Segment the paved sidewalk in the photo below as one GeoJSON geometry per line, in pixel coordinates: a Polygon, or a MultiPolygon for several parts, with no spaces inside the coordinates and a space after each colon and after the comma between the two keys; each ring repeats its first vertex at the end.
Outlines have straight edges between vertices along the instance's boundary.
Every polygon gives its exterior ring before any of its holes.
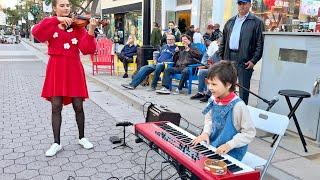
{"type": "MultiPolygon", "coordinates": [[[[121,83],[129,83],[130,79],[124,79],[120,77],[103,74],[100,74],[96,76],[92,76],[90,63],[87,56],[82,58],[85,70],[86,70],[88,79],[103,86],[105,91],[106,90],[119,97],[137,109],[142,111],[142,105],[147,101],[166,106],[171,110],[179,113],[191,123],[201,128],[203,124],[203,118],[200,112],[206,104],[190,100],[188,95],[184,94],[180,95],[156,95],[155,92],[148,92],[145,87],[140,86],[134,90],[128,90],[121,87],[121,83]]],[[[320,173],[316,173],[320,168],[320,149],[313,141],[307,141],[309,153],[304,153],[298,137],[289,133],[288,134],[281,143],[271,165],[268,170],[268,177],[265,179],[272,179],[272,177],[276,179],[320,179],[320,173]]],[[[265,137],[261,134],[262,137],[256,139],[249,147],[249,151],[257,154],[263,157],[267,157],[271,151],[270,146],[270,137],[265,137]]],[[[252,91],[258,92],[260,67],[259,63],[256,68],[257,68],[252,79],[252,91]]],[[[44,54],[46,49],[43,44],[38,44],[28,43],[32,46],[38,49],[44,54]]],[[[255,106],[257,102],[256,98],[250,96],[249,104],[255,106]]],[[[193,89],[193,93],[197,92],[193,89]]]]}
{"type": "MultiPolygon", "coordinates": [[[[83,149],[77,142],[78,132],[73,110],[71,105],[65,106],[62,113],[61,143],[63,148],[56,156],[50,157],[45,157],[45,152],[50,146],[53,141],[51,123],[51,105],[40,97],[45,71],[45,65],[38,58],[34,58],[33,61],[24,61],[23,58],[17,60],[15,54],[15,48],[23,49],[23,45],[7,45],[7,49],[0,45],[0,59],[3,57],[2,52],[12,51],[10,60],[0,62],[0,180],[9,180],[14,179],[23,180],[27,179],[38,180],[65,180],[70,176],[75,177],[76,180],[104,180],[112,177],[116,177],[120,179],[130,176],[136,179],[144,179],[144,175],[143,171],[146,153],[149,149],[144,143],[136,144],[134,134],[127,133],[127,143],[134,149],[113,149],[114,145],[110,144],[109,137],[115,135],[122,137],[122,128],[114,125],[119,121],[130,121],[135,117],[134,123],[143,120],[142,113],[128,105],[119,98],[103,91],[101,87],[95,85],[92,81],[88,80],[88,84],[91,100],[87,100],[84,104],[86,123],[85,134],[90,140],[94,144],[94,148],[90,150],[83,149]],[[105,103],[101,106],[96,105],[101,98],[105,103]]],[[[147,161],[146,179],[149,179],[159,172],[161,163],[163,160],[159,155],[154,152],[150,152],[147,161]]],[[[173,168],[169,168],[163,172],[163,177],[167,178],[171,176],[178,178],[173,168]]],[[[29,52],[24,48],[25,53],[29,52]]],[[[21,57],[24,53],[20,53],[21,57]]]]}

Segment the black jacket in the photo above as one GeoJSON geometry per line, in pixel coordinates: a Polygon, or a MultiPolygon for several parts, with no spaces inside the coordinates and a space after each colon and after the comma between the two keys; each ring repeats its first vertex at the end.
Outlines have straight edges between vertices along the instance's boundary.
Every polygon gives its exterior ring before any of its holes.
{"type": "MultiPolygon", "coordinates": [[[[241,29],[239,45],[239,58],[240,58],[238,63],[244,63],[250,60],[255,64],[261,59],[263,52],[264,38],[263,34],[264,29],[264,25],[263,21],[251,13],[250,12],[246,19],[243,23],[241,29]]],[[[219,50],[220,57],[224,60],[230,60],[230,55],[229,42],[231,35],[232,30],[237,16],[235,16],[228,20],[224,27],[223,34],[223,39],[220,45],[219,50]]]]}
{"type": "Polygon", "coordinates": [[[178,52],[176,52],[173,59],[174,59],[174,63],[175,63],[174,67],[177,69],[182,71],[185,68],[189,65],[198,63],[200,57],[200,53],[197,48],[192,47],[191,46],[189,51],[182,50],[178,52]],[[194,58],[196,59],[198,60],[194,60],[194,58]]]}

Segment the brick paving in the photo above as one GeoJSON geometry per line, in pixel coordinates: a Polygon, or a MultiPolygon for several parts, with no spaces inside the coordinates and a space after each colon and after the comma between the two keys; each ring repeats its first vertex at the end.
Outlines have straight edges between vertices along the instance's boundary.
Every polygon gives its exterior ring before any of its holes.
{"type": "MultiPolygon", "coordinates": [[[[87,100],[84,104],[86,123],[85,134],[93,143],[96,146],[90,150],[86,150],[80,147],[77,143],[78,132],[73,110],[71,106],[64,107],[62,114],[63,119],[61,133],[61,143],[64,149],[53,157],[45,157],[44,153],[53,141],[51,123],[51,108],[49,103],[41,98],[40,96],[45,70],[45,65],[36,59],[28,62],[18,61],[0,61],[0,68],[0,180],[21,179],[39,179],[48,180],[52,179],[65,180],[70,176],[74,176],[76,180],[89,179],[107,179],[113,176],[123,180],[128,176],[138,179],[143,179],[143,170],[145,157],[146,153],[149,148],[144,144],[136,144],[134,141],[135,137],[128,131],[127,143],[134,149],[113,149],[114,145],[110,144],[109,137],[115,135],[122,137],[122,129],[115,127],[116,122],[130,119],[133,117],[141,117],[142,113],[135,110],[130,109],[118,99],[109,96],[110,104],[108,112],[101,108],[91,100],[87,100]],[[128,113],[122,110],[127,109],[128,113]]],[[[147,179],[157,174],[160,169],[160,165],[163,159],[153,151],[150,151],[147,161],[147,179]]],[[[170,168],[163,173],[164,179],[175,174],[174,168],[170,168]]],[[[11,51],[11,48],[4,48],[0,47],[4,51],[11,51]]]]}

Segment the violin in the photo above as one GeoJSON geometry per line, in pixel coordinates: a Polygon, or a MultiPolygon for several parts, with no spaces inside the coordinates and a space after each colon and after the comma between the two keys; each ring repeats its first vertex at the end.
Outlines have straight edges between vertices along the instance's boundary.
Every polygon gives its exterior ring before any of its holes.
{"type": "MultiPolygon", "coordinates": [[[[66,30],[67,30],[71,28],[81,28],[87,26],[90,22],[91,16],[82,15],[79,15],[71,17],[74,21],[73,20],[72,24],[67,27],[66,26],[66,30]]],[[[103,19],[105,20],[98,20],[98,25],[102,25],[103,27],[109,25],[111,21],[103,19]]]]}

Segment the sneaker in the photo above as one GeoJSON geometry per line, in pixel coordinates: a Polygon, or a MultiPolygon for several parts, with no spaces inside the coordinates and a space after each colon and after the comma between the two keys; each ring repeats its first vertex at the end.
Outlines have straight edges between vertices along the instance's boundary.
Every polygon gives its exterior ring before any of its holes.
{"type": "Polygon", "coordinates": [[[52,144],[50,148],[46,151],[45,155],[48,157],[52,157],[52,156],[56,155],[56,153],[60,151],[62,148],[62,146],[56,143],[52,144]]]}
{"type": "Polygon", "coordinates": [[[156,93],[161,94],[170,94],[171,93],[170,90],[164,87],[160,88],[162,89],[156,90],[156,93]]]}
{"type": "Polygon", "coordinates": [[[173,93],[175,95],[179,95],[180,93],[180,91],[177,87],[173,93]]]}
{"type": "Polygon", "coordinates": [[[133,90],[136,88],[129,84],[121,84],[121,86],[128,89],[133,90]]]}
{"type": "Polygon", "coordinates": [[[84,148],[86,149],[90,149],[93,148],[93,144],[91,142],[90,143],[88,139],[84,138],[83,138],[79,140],[79,144],[84,148]]]}
{"type": "Polygon", "coordinates": [[[200,99],[200,102],[208,102],[208,100],[210,97],[210,96],[206,94],[205,96],[204,94],[204,97],[200,99]]]}
{"type": "Polygon", "coordinates": [[[198,93],[190,97],[190,99],[200,99],[204,97],[205,95],[199,92],[198,93]]]}
{"type": "Polygon", "coordinates": [[[126,72],[123,76],[123,78],[128,78],[128,74],[126,72]]]}
{"type": "Polygon", "coordinates": [[[147,91],[156,91],[156,88],[154,87],[149,87],[151,88],[147,88],[147,91]]]}

